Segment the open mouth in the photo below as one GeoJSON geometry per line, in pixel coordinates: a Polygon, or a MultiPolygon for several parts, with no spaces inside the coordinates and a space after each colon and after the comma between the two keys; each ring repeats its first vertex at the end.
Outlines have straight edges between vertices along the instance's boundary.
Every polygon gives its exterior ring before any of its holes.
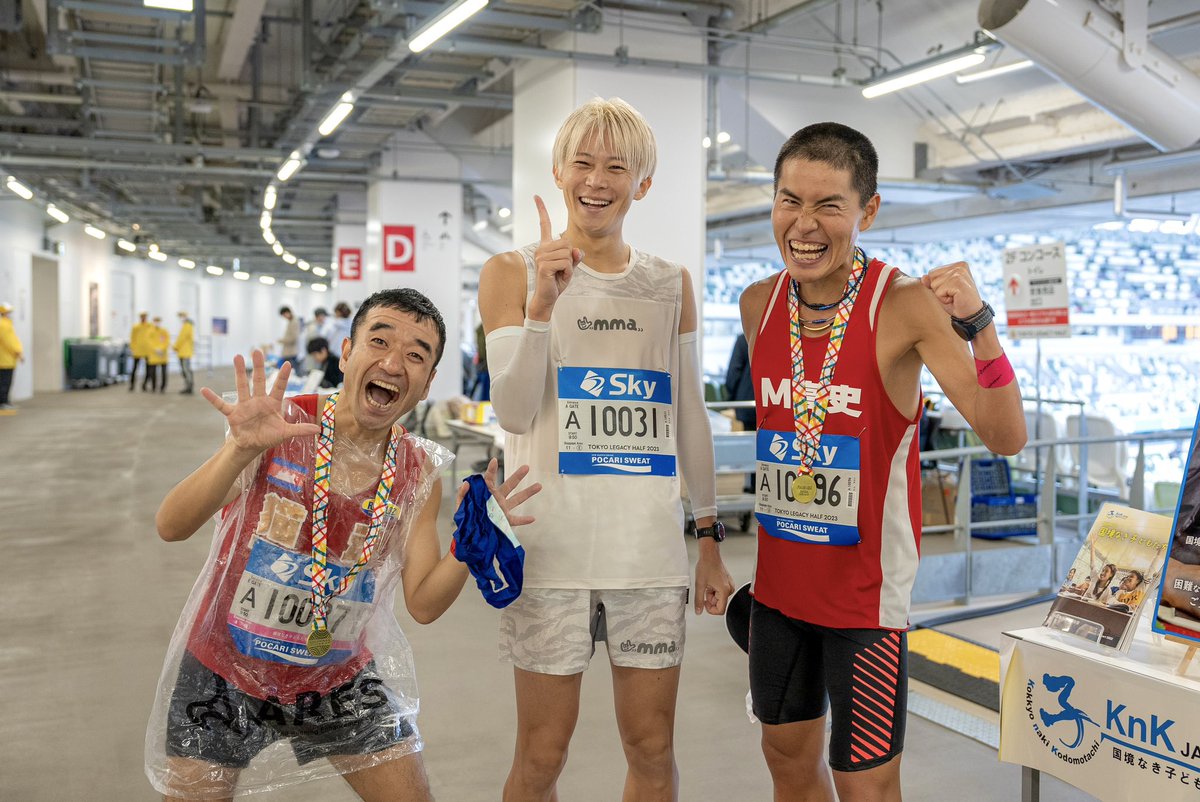
{"type": "Polygon", "coordinates": [[[368,382],[366,389],[366,397],[369,404],[374,407],[380,409],[386,408],[400,397],[400,388],[390,383],[378,380],[368,382]]]}
{"type": "Polygon", "coordinates": [[[602,209],[612,204],[611,201],[604,200],[586,197],[580,197],[579,200],[582,205],[588,208],[597,209],[602,209]]]}
{"type": "Polygon", "coordinates": [[[789,241],[789,248],[792,259],[800,263],[810,263],[819,260],[826,252],[829,246],[825,245],[810,243],[803,243],[796,241],[789,241]]]}

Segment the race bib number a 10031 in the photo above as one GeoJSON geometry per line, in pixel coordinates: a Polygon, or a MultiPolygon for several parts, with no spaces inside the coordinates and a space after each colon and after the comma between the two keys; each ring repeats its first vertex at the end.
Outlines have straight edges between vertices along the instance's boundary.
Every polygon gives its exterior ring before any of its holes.
{"type": "Polygon", "coordinates": [[[671,376],[668,372],[639,369],[560,367],[558,371],[559,413],[559,472],[565,474],[609,474],[675,476],[676,472],[675,440],[671,398],[671,376]]]}

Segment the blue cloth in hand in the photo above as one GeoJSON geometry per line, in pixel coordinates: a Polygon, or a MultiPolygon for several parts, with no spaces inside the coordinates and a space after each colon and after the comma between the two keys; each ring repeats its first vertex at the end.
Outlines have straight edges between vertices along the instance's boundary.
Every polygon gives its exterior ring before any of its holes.
{"type": "Polygon", "coordinates": [[[456,527],[453,537],[455,542],[454,554],[458,560],[466,564],[485,600],[496,609],[506,607],[520,595],[523,581],[524,550],[513,533],[502,510],[490,492],[482,475],[474,474],[464,480],[469,486],[466,494],[454,516],[456,527]]]}

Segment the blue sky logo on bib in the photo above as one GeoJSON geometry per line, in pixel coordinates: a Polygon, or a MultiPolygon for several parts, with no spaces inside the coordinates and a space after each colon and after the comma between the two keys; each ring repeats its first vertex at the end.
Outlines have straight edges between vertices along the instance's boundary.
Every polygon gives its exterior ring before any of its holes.
{"type": "Polygon", "coordinates": [[[778,461],[784,461],[788,451],[788,441],[777,433],[773,438],[769,448],[770,452],[778,461]]]}
{"type": "Polygon", "coordinates": [[[300,564],[294,555],[285,551],[271,564],[270,569],[279,579],[283,583],[287,583],[295,572],[300,569],[300,564]]]}
{"type": "Polygon", "coordinates": [[[602,394],[605,385],[605,381],[604,377],[589,369],[580,385],[581,389],[593,396],[598,397],[602,394]]]}

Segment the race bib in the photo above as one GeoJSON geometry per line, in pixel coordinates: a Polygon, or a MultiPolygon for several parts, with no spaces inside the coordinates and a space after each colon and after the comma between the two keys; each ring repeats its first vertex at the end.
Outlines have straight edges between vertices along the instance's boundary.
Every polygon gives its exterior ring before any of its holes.
{"type": "Polygon", "coordinates": [[[559,433],[559,472],[563,474],[610,474],[672,476],[677,474],[671,398],[671,375],[663,371],[616,368],[559,367],[558,372],[559,433]]]}
{"type": "Polygon", "coordinates": [[[800,459],[796,433],[758,429],[756,444],[757,461],[755,515],[766,533],[774,537],[792,541],[826,545],[854,545],[860,542],[857,519],[860,490],[860,444],[857,437],[823,434],[813,468],[813,478],[816,484],[816,496],[811,502],[802,503],[793,498],[791,486],[797,475],[800,459]]]}
{"type": "MultiPolygon", "coordinates": [[[[313,616],[311,593],[311,560],[308,554],[301,554],[256,537],[227,617],[227,626],[238,650],[251,657],[294,665],[313,666],[342,663],[358,651],[358,641],[370,615],[374,593],[374,572],[362,569],[346,593],[333,599],[328,616],[329,630],[333,637],[332,649],[322,657],[313,657],[305,647],[313,616]]],[[[328,568],[335,586],[350,568],[330,562],[328,568]]]]}

